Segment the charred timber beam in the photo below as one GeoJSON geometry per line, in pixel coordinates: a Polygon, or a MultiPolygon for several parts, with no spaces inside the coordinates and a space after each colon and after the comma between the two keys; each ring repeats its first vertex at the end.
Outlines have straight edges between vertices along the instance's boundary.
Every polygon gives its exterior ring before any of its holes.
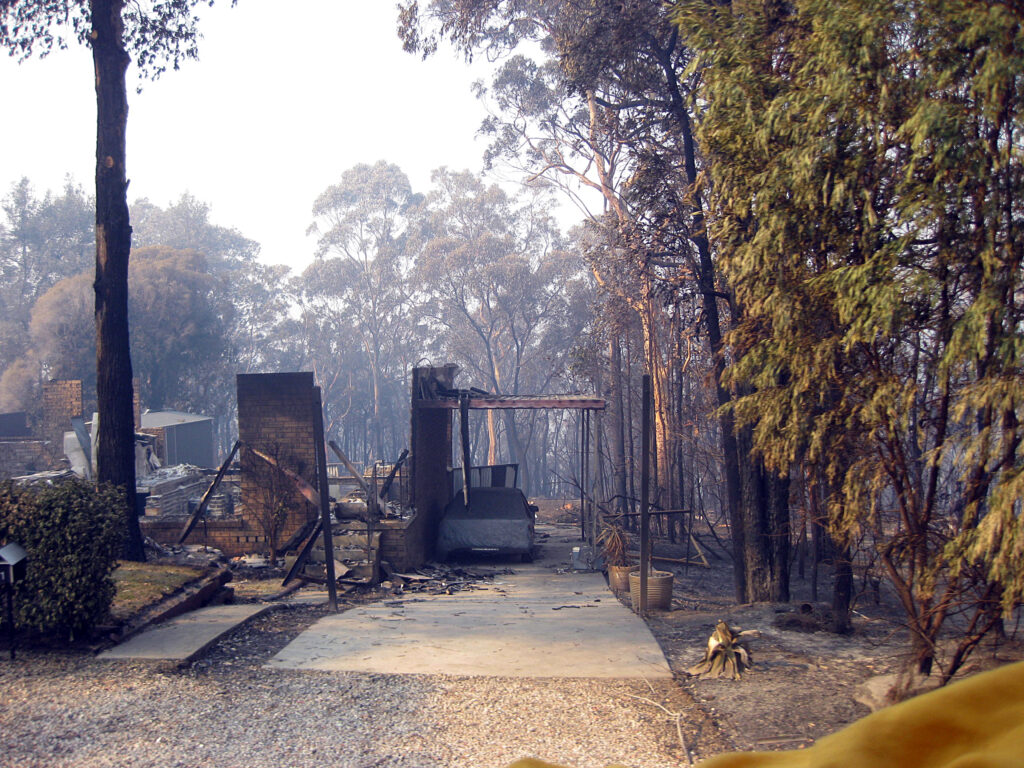
{"type": "MultiPolygon", "coordinates": [[[[522,396],[506,397],[492,397],[470,396],[467,408],[474,409],[562,409],[603,410],[606,406],[605,399],[574,396],[526,397],[522,396]]],[[[420,408],[457,410],[460,406],[459,398],[446,398],[442,399],[416,399],[413,406],[420,408]]]]}
{"type": "Polygon", "coordinates": [[[322,517],[316,521],[314,528],[300,550],[296,559],[288,571],[285,577],[281,583],[282,587],[287,586],[291,580],[297,577],[301,574],[304,567],[314,546],[322,531],[322,517]]]}
{"type": "Polygon", "coordinates": [[[379,495],[382,499],[386,496],[399,470],[409,454],[409,450],[404,448],[399,457],[392,467],[390,472],[381,487],[379,495]]]}
{"type": "Polygon", "coordinates": [[[470,481],[471,459],[470,436],[468,412],[469,408],[469,398],[466,394],[459,398],[460,420],[460,428],[463,470],[463,486],[464,504],[467,512],[470,508],[470,481]]]}
{"type": "Polygon", "coordinates": [[[247,446],[250,451],[256,456],[272,466],[276,468],[292,481],[299,493],[313,506],[319,511],[322,505],[319,491],[302,477],[290,469],[284,466],[273,457],[251,446],[247,446]]]}

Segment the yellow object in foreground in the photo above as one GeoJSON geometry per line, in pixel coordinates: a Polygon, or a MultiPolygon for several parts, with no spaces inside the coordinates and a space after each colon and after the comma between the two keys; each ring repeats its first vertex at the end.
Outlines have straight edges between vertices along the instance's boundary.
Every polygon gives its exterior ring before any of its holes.
{"type": "MultiPolygon", "coordinates": [[[[722,754],[699,764],[699,768],[1024,768],[1024,661],[982,673],[874,713],[802,750],[765,753],[752,752],[722,754]]],[[[521,760],[509,768],[546,768],[547,764],[533,760],[521,760]]]]}

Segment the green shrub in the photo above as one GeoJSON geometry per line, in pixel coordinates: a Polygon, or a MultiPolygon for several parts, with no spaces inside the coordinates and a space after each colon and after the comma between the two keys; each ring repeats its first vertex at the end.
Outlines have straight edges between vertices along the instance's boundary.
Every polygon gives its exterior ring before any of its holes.
{"type": "Polygon", "coordinates": [[[0,484],[0,542],[17,542],[28,552],[27,578],[15,586],[15,623],[17,627],[70,640],[88,636],[99,621],[106,616],[115,592],[112,574],[122,549],[124,528],[121,496],[109,488],[96,489],[92,484],[77,480],[68,480],[55,485],[20,486],[9,481],[0,484]]]}

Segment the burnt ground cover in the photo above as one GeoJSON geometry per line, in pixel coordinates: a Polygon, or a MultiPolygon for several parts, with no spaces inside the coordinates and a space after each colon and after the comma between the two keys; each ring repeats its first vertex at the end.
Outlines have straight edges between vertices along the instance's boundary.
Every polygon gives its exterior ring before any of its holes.
{"type": "MultiPolygon", "coordinates": [[[[671,610],[649,612],[646,622],[664,651],[677,683],[716,731],[714,739],[736,750],[777,750],[802,748],[866,715],[886,701],[887,693],[905,671],[908,636],[894,597],[882,582],[878,592],[858,580],[852,634],[838,635],[829,631],[830,609],[831,586],[826,568],[819,579],[818,601],[813,601],[809,577],[801,579],[793,568],[791,603],[774,605],[739,605],[734,600],[731,564],[727,554],[708,536],[701,541],[707,545],[709,568],[656,562],[657,568],[675,573],[671,610]],[[703,679],[687,672],[701,660],[708,639],[720,619],[734,629],[757,630],[762,635],[748,643],[754,665],[739,679],[703,679]]],[[[963,670],[962,676],[1024,658],[1024,634],[1011,625],[1006,642],[977,649],[963,670]]],[[[576,518],[571,503],[541,502],[539,520],[572,526],[576,518]]],[[[683,560],[686,548],[657,539],[654,554],[683,560]]],[[[620,600],[629,605],[629,595],[620,595],[620,600]]]]}
{"type": "MultiPolygon", "coordinates": [[[[503,766],[527,754],[579,768],[619,762],[631,766],[685,765],[724,751],[799,749],[869,713],[862,695],[864,684],[901,670],[906,638],[891,596],[882,588],[877,604],[870,592],[858,598],[852,635],[838,636],[827,631],[827,607],[811,601],[808,582],[793,579],[794,602],[786,605],[738,605],[733,601],[731,566],[724,551],[708,557],[711,568],[670,565],[676,576],[671,610],[651,611],[646,620],[676,675],[670,682],[409,680],[395,676],[318,675],[313,682],[324,689],[309,701],[304,677],[265,670],[267,660],[325,613],[324,606],[276,604],[271,611],[227,635],[191,664],[103,664],[94,659],[90,649],[21,648],[15,664],[0,660],[0,685],[12,695],[6,715],[0,710],[0,741],[17,765],[115,765],[118,755],[131,754],[136,765],[236,765],[320,765],[328,749],[339,765],[443,766],[461,764],[503,766]],[[704,680],[686,673],[699,659],[718,620],[762,634],[750,644],[754,665],[740,680],[704,680]],[[411,728],[405,700],[418,701],[413,743],[395,735],[411,728]],[[241,703],[249,720],[240,733],[231,707],[241,703]],[[625,736],[601,719],[610,716],[630,725],[625,736]],[[323,707],[322,723],[310,731],[310,711],[323,707]],[[364,709],[387,714],[386,728],[381,717],[361,723],[364,709]],[[209,709],[209,722],[196,720],[196,707],[209,709]],[[580,712],[592,710],[593,722],[580,720],[580,712]],[[342,733],[331,735],[338,722],[346,723],[342,733]]],[[[280,588],[280,574],[274,570],[241,567],[233,580],[237,601],[265,600],[280,588]]],[[[1013,629],[1007,643],[977,651],[965,674],[1023,657],[1019,635],[1013,629]]],[[[540,521],[574,527],[573,514],[555,502],[541,505],[540,521]]],[[[394,598],[394,591],[377,589],[348,592],[340,598],[343,605],[394,598]]],[[[657,542],[655,554],[682,556],[667,543],[657,542]]]]}

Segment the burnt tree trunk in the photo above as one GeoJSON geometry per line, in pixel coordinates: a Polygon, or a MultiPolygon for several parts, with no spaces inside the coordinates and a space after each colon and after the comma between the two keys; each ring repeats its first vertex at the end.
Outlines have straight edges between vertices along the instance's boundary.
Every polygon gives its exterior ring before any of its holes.
{"type": "Polygon", "coordinates": [[[791,532],[790,507],[789,502],[791,481],[789,475],[779,475],[766,469],[767,477],[768,530],[770,561],[770,575],[769,598],[772,602],[789,602],[790,598],[791,532]]]}
{"type": "Polygon", "coordinates": [[[847,634],[852,631],[851,616],[853,589],[853,574],[851,558],[852,554],[850,548],[844,545],[836,545],[834,559],[834,576],[831,630],[838,634],[847,634]]]}
{"type": "Polygon", "coordinates": [[[759,462],[751,460],[753,428],[750,424],[737,429],[738,466],[740,477],[740,489],[741,517],[744,530],[744,545],[740,555],[745,570],[746,590],[744,602],[765,602],[770,600],[770,587],[771,573],[767,535],[767,491],[765,477],[759,462]]]}
{"type": "Polygon", "coordinates": [[[95,317],[97,337],[97,402],[99,417],[97,456],[97,479],[121,488],[127,532],[124,555],[127,559],[141,561],[145,558],[135,505],[134,421],[133,390],[128,321],[128,270],[131,236],[127,199],[126,154],[127,97],[126,72],[129,60],[123,41],[122,0],[92,0],[92,45],[97,103],[96,182],[96,228],[95,317]]]}
{"type": "Polygon", "coordinates": [[[612,468],[615,496],[614,510],[620,515],[629,511],[627,503],[627,485],[625,431],[626,420],[623,393],[622,356],[617,333],[610,342],[612,420],[610,425],[612,430],[611,450],[612,456],[612,468]]]}
{"type": "MultiPolygon", "coordinates": [[[[638,493],[636,486],[636,448],[634,434],[634,414],[633,410],[634,394],[632,382],[632,377],[629,373],[633,367],[633,351],[628,331],[624,336],[626,356],[624,367],[626,374],[623,378],[624,388],[624,436],[626,443],[627,466],[626,471],[629,498],[628,511],[634,513],[638,511],[637,503],[638,493]]],[[[638,530],[638,518],[627,518],[627,528],[632,531],[638,530]]]]}
{"type": "MultiPolygon", "coordinates": [[[[722,376],[725,366],[721,320],[718,305],[719,294],[715,284],[715,268],[706,234],[705,220],[699,198],[695,195],[689,211],[692,219],[692,241],[698,252],[697,269],[697,281],[702,300],[702,316],[712,358],[712,372],[718,405],[723,406],[730,402],[732,394],[722,385],[722,376]]],[[[722,407],[719,411],[719,423],[723,454],[727,503],[731,533],[735,597],[739,603],[749,602],[750,580],[745,563],[746,537],[744,522],[741,468],[742,457],[738,449],[733,416],[729,409],[722,407]]],[[[695,189],[697,183],[696,150],[690,118],[676,80],[677,74],[668,56],[663,56],[662,61],[671,98],[671,111],[677,123],[683,141],[684,167],[688,184],[695,189]]],[[[675,34],[666,52],[675,47],[675,34]]]]}
{"type": "Polygon", "coordinates": [[[788,475],[778,475],[753,454],[753,427],[748,425],[738,430],[737,443],[740,452],[738,464],[740,470],[744,528],[743,560],[745,565],[748,602],[789,602],[790,526],[789,500],[790,480],[788,475]]]}
{"type": "MultiPolygon", "coordinates": [[[[739,602],[757,602],[788,597],[789,534],[788,481],[777,483],[769,479],[771,473],[753,453],[750,434],[736,434],[733,416],[728,408],[720,408],[719,417],[733,552],[735,593],[739,602]],[[784,526],[784,532],[773,528],[776,523],[784,526]]],[[[706,224],[699,195],[693,195],[689,211],[692,222],[690,238],[697,251],[697,284],[702,297],[703,319],[713,361],[713,373],[719,406],[724,406],[731,402],[733,394],[722,385],[722,376],[725,366],[722,326],[717,301],[721,294],[717,291],[715,268],[706,234],[706,224]]],[[[664,46],[654,45],[654,51],[664,72],[669,96],[669,110],[678,127],[683,145],[684,172],[691,189],[697,189],[696,148],[690,116],[680,88],[673,52],[679,43],[677,30],[673,30],[664,46]]],[[[735,306],[730,306],[734,321],[739,312],[735,306]]]]}

